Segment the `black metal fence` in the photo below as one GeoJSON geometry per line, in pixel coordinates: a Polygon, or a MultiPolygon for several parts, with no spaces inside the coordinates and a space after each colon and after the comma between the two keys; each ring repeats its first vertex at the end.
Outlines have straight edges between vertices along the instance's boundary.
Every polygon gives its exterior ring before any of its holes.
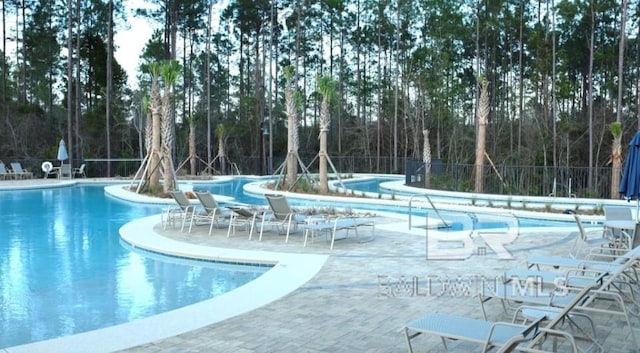
{"type": "MultiPolygon", "coordinates": [[[[522,195],[550,195],[570,197],[610,198],[611,167],[597,167],[593,169],[594,188],[588,189],[588,167],[557,167],[506,165],[486,166],[484,170],[484,193],[522,195]]],[[[420,160],[399,158],[396,166],[391,157],[344,156],[336,157],[332,156],[331,161],[337,171],[343,174],[362,173],[405,174],[408,185],[424,186],[424,173],[423,164],[420,160]]],[[[284,157],[275,158],[272,162],[267,159],[256,157],[243,157],[226,160],[222,165],[219,160],[211,164],[212,169],[207,169],[207,164],[202,160],[196,159],[196,174],[224,174],[267,175],[274,174],[282,165],[284,157]]],[[[444,190],[473,191],[474,173],[473,165],[463,164],[449,164],[439,160],[432,160],[431,187],[444,190]]],[[[73,162],[73,167],[79,167],[82,163],[86,163],[86,173],[88,177],[132,177],[140,169],[141,159],[131,158],[129,159],[89,159],[73,162]]],[[[301,160],[313,174],[318,172],[318,159],[313,156],[301,156],[301,160]]],[[[37,176],[43,177],[40,167],[43,160],[21,160],[37,176]]],[[[190,164],[186,163],[178,172],[179,176],[189,174],[190,164]]],[[[185,159],[177,159],[176,166],[185,159]]],[[[334,171],[329,166],[329,173],[334,171]]]]}

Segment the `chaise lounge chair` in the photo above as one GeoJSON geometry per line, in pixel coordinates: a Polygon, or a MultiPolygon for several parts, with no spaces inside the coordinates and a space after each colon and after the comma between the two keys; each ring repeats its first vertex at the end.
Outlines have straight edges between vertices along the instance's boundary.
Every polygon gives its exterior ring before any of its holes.
{"type": "Polygon", "coordinates": [[[12,178],[13,178],[13,174],[8,170],[6,168],[5,164],[2,162],[0,162],[0,177],[2,180],[6,180],[12,178]]]}
{"type": "MultiPolygon", "coordinates": [[[[482,344],[482,352],[487,352],[491,349],[504,346],[508,343],[512,346],[514,337],[525,337],[529,343],[522,350],[530,352],[546,352],[539,347],[549,335],[564,337],[574,353],[579,351],[573,336],[557,329],[569,313],[598,285],[594,282],[591,286],[583,287],[567,300],[555,317],[547,321],[546,325],[542,326],[542,321],[547,318],[539,318],[527,325],[520,325],[512,323],[489,321],[439,313],[431,313],[409,323],[404,329],[405,336],[409,351],[413,352],[412,340],[423,334],[435,335],[441,338],[446,352],[448,353],[447,340],[456,340],[482,344]]],[[[517,346],[511,348],[519,351],[517,346]]]]}
{"type": "Polygon", "coordinates": [[[289,233],[297,231],[297,230],[299,224],[304,224],[310,218],[307,216],[295,213],[288,203],[286,197],[282,195],[266,194],[265,196],[270,207],[270,213],[265,213],[262,218],[260,233],[260,240],[262,237],[263,229],[265,224],[276,226],[279,232],[286,234],[285,243],[287,243],[289,238],[289,233]]]}
{"type": "Polygon", "coordinates": [[[21,179],[30,179],[33,177],[33,173],[27,170],[22,167],[21,163],[17,162],[12,162],[11,164],[12,172],[16,178],[18,177],[21,179]]]}
{"type": "Polygon", "coordinates": [[[330,250],[333,249],[336,238],[336,233],[341,230],[346,230],[346,236],[348,237],[350,231],[353,230],[359,242],[372,241],[375,235],[375,218],[371,217],[338,217],[333,219],[326,219],[312,220],[303,225],[305,229],[304,244],[305,248],[309,237],[313,238],[322,234],[330,235],[330,250]],[[366,227],[371,227],[371,236],[364,238],[360,238],[358,230],[359,227],[366,227]]]}
{"type": "Polygon", "coordinates": [[[172,207],[168,207],[165,211],[163,219],[163,228],[166,229],[167,225],[171,223],[173,225],[177,219],[181,218],[181,231],[183,231],[187,219],[192,217],[192,215],[195,211],[195,205],[191,204],[191,203],[183,191],[179,190],[173,190],[169,192],[170,194],[177,204],[177,206],[172,207]]]}
{"type": "MultiPolygon", "coordinates": [[[[621,265],[614,271],[609,272],[601,271],[595,271],[583,272],[582,275],[566,276],[564,281],[559,283],[555,282],[551,288],[545,287],[543,283],[545,277],[550,276],[550,273],[544,273],[536,274],[535,271],[525,270],[527,274],[518,274],[511,277],[505,277],[503,282],[495,283],[494,287],[483,291],[478,297],[480,301],[482,311],[485,319],[487,318],[485,303],[492,299],[499,299],[507,312],[507,304],[512,303],[534,305],[545,307],[546,312],[557,312],[557,308],[573,298],[573,294],[566,291],[570,289],[593,287],[593,291],[577,304],[579,311],[583,313],[591,312],[600,314],[622,316],[631,333],[631,337],[637,347],[637,341],[631,323],[629,314],[637,304],[634,298],[634,288],[637,284],[636,280],[629,277],[628,271],[635,271],[634,267],[638,262],[638,257],[634,258],[627,258],[627,262],[621,265]],[[596,305],[605,302],[604,306],[596,305]]],[[[595,345],[599,345],[594,337],[589,337],[595,345]]],[[[563,277],[563,274],[559,273],[555,277],[563,277]]]]}
{"type": "Polygon", "coordinates": [[[199,201],[203,209],[203,212],[192,212],[190,225],[189,226],[189,234],[191,232],[194,221],[202,220],[210,222],[209,233],[207,234],[211,235],[214,224],[220,225],[222,221],[229,222],[232,212],[230,209],[218,206],[219,205],[211,193],[207,191],[196,191],[195,194],[199,201]]]}

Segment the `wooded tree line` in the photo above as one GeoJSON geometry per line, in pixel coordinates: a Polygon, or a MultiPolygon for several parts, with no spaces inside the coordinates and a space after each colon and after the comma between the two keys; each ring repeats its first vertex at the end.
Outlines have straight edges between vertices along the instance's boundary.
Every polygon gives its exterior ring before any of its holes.
{"type": "Polygon", "coordinates": [[[0,158],[55,159],[58,138],[67,138],[73,159],[139,157],[144,155],[144,120],[149,117],[144,102],[151,88],[151,75],[143,69],[147,64],[176,58],[182,69],[174,90],[176,164],[193,154],[201,161],[215,160],[220,138],[230,162],[253,157],[258,163],[243,173],[271,173],[287,155],[287,124],[284,67],[294,67],[292,87],[298,91],[299,155],[308,163],[318,152],[322,95],[318,93],[318,76],[329,76],[336,82],[336,93],[330,104],[327,153],[331,156],[355,155],[368,158],[372,170],[395,173],[403,168],[398,162],[406,157],[422,158],[424,130],[428,130],[432,158],[452,163],[474,164],[479,77],[487,80],[490,100],[486,136],[486,152],[495,163],[563,167],[607,165],[617,157],[611,124],[619,120],[622,154],[626,153],[626,145],[640,125],[639,21],[638,0],[351,0],[232,0],[227,3],[197,0],[146,0],[151,9],[136,12],[158,26],[140,58],[137,88],[127,87],[127,75],[113,56],[113,33],[123,29],[132,14],[125,12],[123,0],[2,0],[2,32],[0,158]],[[379,163],[382,158],[392,159],[392,170],[383,170],[379,163]],[[189,134],[194,137],[195,149],[189,150],[189,134]],[[215,134],[220,124],[224,133],[215,134]]]}

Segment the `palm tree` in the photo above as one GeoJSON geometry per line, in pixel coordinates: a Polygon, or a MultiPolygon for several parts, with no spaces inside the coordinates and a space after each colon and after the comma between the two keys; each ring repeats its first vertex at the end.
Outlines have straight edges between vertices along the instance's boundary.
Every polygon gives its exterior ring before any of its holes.
{"type": "Polygon", "coordinates": [[[291,65],[284,68],[284,72],[286,80],[285,99],[285,103],[288,127],[288,140],[287,171],[286,182],[289,187],[293,186],[295,183],[297,178],[298,156],[298,120],[293,78],[294,78],[294,69],[291,65]]]}
{"type": "Polygon", "coordinates": [[[159,83],[159,79],[160,65],[157,63],[152,63],[148,65],[149,72],[151,75],[151,98],[150,105],[152,126],[151,127],[152,134],[151,141],[151,147],[148,153],[148,171],[145,177],[148,183],[148,190],[152,192],[157,191],[159,187],[160,173],[159,165],[160,161],[161,131],[161,120],[162,110],[159,83]]]}
{"type": "Polygon", "coordinates": [[[220,168],[221,174],[227,174],[226,155],[224,145],[225,132],[224,125],[218,124],[215,131],[216,138],[218,139],[218,153],[214,161],[219,158],[220,160],[220,168]]]}
{"type": "Polygon", "coordinates": [[[160,67],[160,72],[163,79],[164,86],[162,100],[162,115],[161,124],[162,144],[161,151],[164,173],[164,178],[163,191],[167,192],[175,189],[176,184],[174,175],[175,173],[172,154],[175,136],[172,101],[173,93],[173,87],[181,70],[180,63],[176,60],[172,60],[163,63],[160,67]]]}
{"type": "Polygon", "coordinates": [[[196,158],[197,154],[196,149],[196,119],[194,115],[190,115],[187,120],[189,126],[188,145],[189,154],[190,170],[190,175],[196,175],[196,158]]]}
{"type": "Polygon", "coordinates": [[[483,77],[480,82],[480,90],[481,88],[478,112],[478,125],[476,145],[475,172],[475,192],[479,193],[483,192],[483,175],[484,161],[486,137],[486,130],[488,121],[489,109],[488,82],[483,77]]]}
{"type": "Polygon", "coordinates": [[[319,135],[320,144],[319,151],[319,193],[328,193],[327,153],[327,132],[329,131],[330,119],[330,110],[329,112],[330,103],[336,91],[335,82],[330,76],[325,75],[318,78],[317,85],[317,91],[323,98],[321,105],[319,126],[320,130],[319,135]]]}
{"type": "Polygon", "coordinates": [[[429,129],[423,130],[424,142],[423,151],[424,173],[424,186],[429,189],[430,186],[431,164],[431,151],[429,139],[429,129]]]}
{"type": "Polygon", "coordinates": [[[610,191],[611,193],[610,198],[612,199],[619,198],[620,193],[619,190],[622,167],[622,126],[621,122],[617,121],[610,124],[609,128],[613,138],[611,157],[610,161],[612,165],[611,173],[612,173],[611,187],[610,191]]]}

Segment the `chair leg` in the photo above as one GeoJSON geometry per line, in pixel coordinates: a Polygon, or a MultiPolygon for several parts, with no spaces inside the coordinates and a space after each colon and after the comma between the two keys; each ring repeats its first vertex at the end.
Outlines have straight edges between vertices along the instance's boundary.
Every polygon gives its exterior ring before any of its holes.
{"type": "Polygon", "coordinates": [[[289,236],[291,227],[292,219],[293,215],[291,214],[289,215],[288,216],[288,220],[287,224],[286,231],[285,243],[288,243],[289,236]]]}

